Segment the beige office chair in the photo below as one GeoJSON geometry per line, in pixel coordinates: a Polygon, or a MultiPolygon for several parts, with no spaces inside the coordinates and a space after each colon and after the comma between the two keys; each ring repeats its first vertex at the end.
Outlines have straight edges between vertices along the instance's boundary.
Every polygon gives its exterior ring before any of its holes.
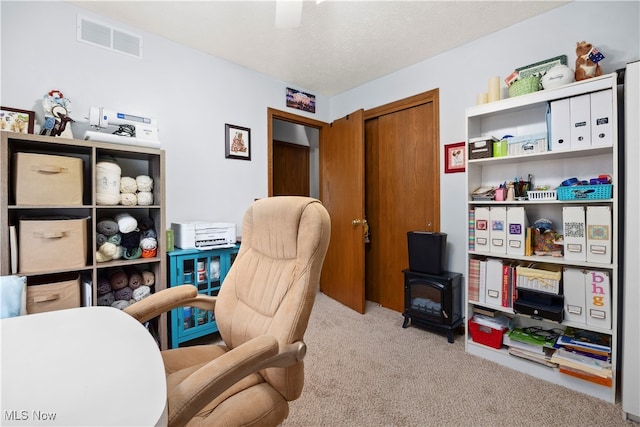
{"type": "Polygon", "coordinates": [[[242,242],[237,256],[217,297],[198,295],[195,287],[187,285],[166,289],[128,307],[125,311],[143,322],[177,306],[191,306],[215,310],[215,317],[224,344],[183,347],[162,352],[167,376],[169,426],[194,425],[261,426],[280,424],[289,414],[288,402],[301,396],[304,381],[302,360],[307,349],[303,339],[317,291],[322,266],[330,238],[330,221],[328,213],[319,201],[304,197],[282,196],[258,200],[251,205],[244,216],[242,242]]]}

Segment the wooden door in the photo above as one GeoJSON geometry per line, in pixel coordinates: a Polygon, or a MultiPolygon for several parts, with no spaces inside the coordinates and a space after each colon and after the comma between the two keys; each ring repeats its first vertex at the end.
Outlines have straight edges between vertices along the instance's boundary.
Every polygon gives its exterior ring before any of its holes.
{"type": "Polygon", "coordinates": [[[321,292],[360,313],[365,313],[365,282],[364,227],[363,222],[365,218],[364,193],[364,119],[363,110],[359,110],[324,127],[320,147],[320,197],[331,217],[331,239],[323,267],[320,284],[321,292]]]}
{"type": "Polygon", "coordinates": [[[273,141],[273,196],[291,195],[300,196],[309,196],[310,192],[309,151],[309,147],[301,145],[279,141],[273,141]]]}
{"type": "Polygon", "coordinates": [[[371,229],[371,243],[367,245],[366,260],[366,299],[379,303],[383,306],[400,312],[404,311],[404,280],[402,270],[408,268],[407,232],[416,230],[431,231],[440,231],[439,160],[439,150],[437,100],[431,102],[428,97],[426,102],[373,117],[366,121],[366,148],[367,158],[366,208],[371,229]]]}

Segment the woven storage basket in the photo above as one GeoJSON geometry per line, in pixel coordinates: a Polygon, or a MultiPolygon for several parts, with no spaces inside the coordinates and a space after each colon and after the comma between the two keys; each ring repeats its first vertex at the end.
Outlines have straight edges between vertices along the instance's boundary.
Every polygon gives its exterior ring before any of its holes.
{"type": "Polygon", "coordinates": [[[564,186],[557,187],[557,192],[558,200],[584,200],[607,199],[612,198],[612,184],[599,184],[597,185],[564,186]]]}
{"type": "Polygon", "coordinates": [[[518,80],[509,86],[508,92],[510,97],[513,97],[535,92],[540,89],[540,78],[536,76],[531,76],[518,80]]]}

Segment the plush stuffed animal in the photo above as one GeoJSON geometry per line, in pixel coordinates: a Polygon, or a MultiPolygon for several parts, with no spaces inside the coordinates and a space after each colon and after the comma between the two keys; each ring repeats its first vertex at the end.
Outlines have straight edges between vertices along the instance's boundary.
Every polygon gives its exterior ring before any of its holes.
{"type": "Polygon", "coordinates": [[[589,56],[593,48],[592,44],[585,41],[577,42],[576,50],[577,60],[576,58],[575,76],[575,80],[578,81],[602,75],[602,71],[600,65],[592,60],[589,56]]]}

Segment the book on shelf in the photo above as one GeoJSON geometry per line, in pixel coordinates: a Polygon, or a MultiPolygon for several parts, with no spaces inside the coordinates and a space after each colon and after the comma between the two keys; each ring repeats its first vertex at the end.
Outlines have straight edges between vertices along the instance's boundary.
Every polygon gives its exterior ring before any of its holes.
{"type": "Polygon", "coordinates": [[[480,260],[476,258],[470,258],[469,261],[469,300],[477,302],[479,301],[479,292],[480,270],[480,260]]]}
{"type": "Polygon", "coordinates": [[[601,360],[597,358],[589,356],[590,355],[581,354],[569,351],[563,348],[559,348],[556,352],[557,352],[557,357],[560,359],[579,363],[587,367],[600,370],[611,370],[612,368],[610,361],[606,360],[601,360]]]}
{"type": "Polygon", "coordinates": [[[17,274],[18,270],[18,242],[16,230],[16,225],[9,226],[10,259],[11,265],[11,274],[17,274]]]}
{"type": "Polygon", "coordinates": [[[509,337],[512,342],[516,342],[525,343],[533,346],[544,347],[552,349],[555,348],[554,345],[557,337],[551,335],[547,337],[541,335],[534,332],[529,332],[525,329],[519,328],[513,328],[509,333],[509,337]]]}
{"type": "Polygon", "coordinates": [[[477,306],[473,306],[473,312],[476,313],[491,317],[495,317],[501,315],[499,314],[503,314],[500,311],[489,308],[477,306]]]}
{"type": "Polygon", "coordinates": [[[545,366],[553,368],[557,368],[558,364],[551,361],[551,357],[544,353],[538,353],[515,347],[509,347],[508,351],[510,355],[511,355],[531,361],[545,366]]]}
{"type": "Polygon", "coordinates": [[[612,377],[603,377],[596,375],[591,374],[578,370],[568,367],[560,365],[558,368],[561,373],[568,375],[608,387],[612,387],[612,377]]]}
{"type": "Polygon", "coordinates": [[[479,286],[479,298],[478,302],[482,303],[486,303],[486,295],[485,297],[486,289],[486,280],[487,260],[485,259],[481,259],[480,262],[479,286]]]}
{"type": "Polygon", "coordinates": [[[469,218],[468,219],[468,226],[469,240],[468,244],[469,246],[469,250],[471,251],[475,250],[475,210],[472,208],[470,208],[468,214],[469,218]]]}
{"type": "Polygon", "coordinates": [[[564,333],[559,336],[556,342],[556,347],[569,347],[590,353],[603,354],[611,353],[611,336],[609,335],[593,331],[589,331],[572,327],[566,327],[564,333]]]}

